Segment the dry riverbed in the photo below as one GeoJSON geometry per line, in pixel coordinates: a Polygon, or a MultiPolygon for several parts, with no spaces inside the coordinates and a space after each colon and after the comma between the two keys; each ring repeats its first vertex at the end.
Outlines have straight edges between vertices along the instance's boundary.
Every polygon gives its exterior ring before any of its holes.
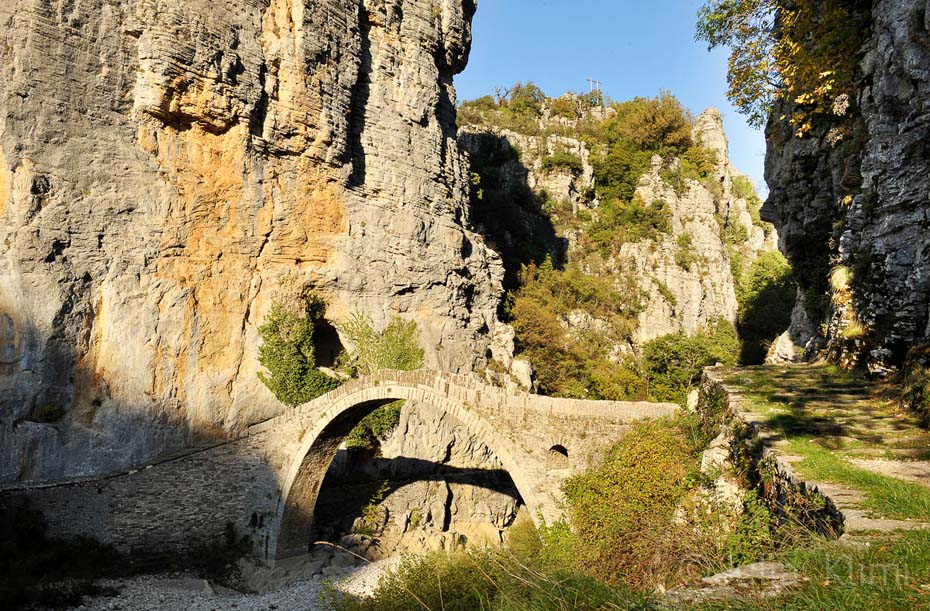
{"type": "Polygon", "coordinates": [[[362,563],[346,553],[316,554],[286,561],[271,569],[240,563],[243,584],[251,593],[243,593],[200,579],[185,575],[153,575],[114,580],[102,580],[99,585],[115,590],[117,595],[101,596],[85,600],[83,605],[73,609],[95,611],[222,611],[233,609],[239,611],[322,611],[326,608],[321,601],[321,596],[329,583],[346,595],[363,596],[371,593],[384,572],[396,566],[402,558],[394,557],[373,563],[362,563]]]}

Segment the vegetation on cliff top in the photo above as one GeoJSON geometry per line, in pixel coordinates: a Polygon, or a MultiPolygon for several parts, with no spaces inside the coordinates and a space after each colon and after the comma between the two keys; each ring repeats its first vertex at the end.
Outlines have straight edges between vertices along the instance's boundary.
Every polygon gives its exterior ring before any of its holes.
{"type": "MultiPolygon", "coordinates": [[[[715,178],[716,153],[692,141],[694,117],[671,93],[617,103],[596,96],[571,94],[551,100],[530,82],[460,105],[462,123],[518,132],[539,151],[521,151],[504,137],[493,137],[493,130],[472,137],[473,211],[475,222],[485,228],[494,247],[502,253],[507,271],[504,318],[515,327],[517,349],[532,360],[542,393],[578,398],[683,400],[707,364],[734,364],[741,354],[749,362],[761,362],[765,344],[788,326],[783,315],[771,315],[779,307],[789,314],[794,295],[785,295],[793,285],[776,261],[781,255],[767,256],[762,264],[751,266],[742,253],[749,236],[741,224],[719,219],[721,238],[730,250],[741,307],[739,330],[746,343],[742,349],[731,324],[717,320],[691,338],[679,333],[633,348],[631,340],[646,297],[641,280],[626,268],[620,254],[625,244],[660,240],[671,232],[671,209],[661,198],[645,202],[636,189],[657,156],[663,163],[659,176],[681,196],[697,181],[718,198],[723,189],[715,178]],[[578,173],[581,160],[577,155],[547,144],[551,135],[581,138],[589,152],[594,174],[594,192],[588,195],[598,205],[592,210],[553,200],[546,192],[533,192],[526,183],[512,178],[523,157],[541,158],[541,172],[578,173]],[[573,247],[567,249],[562,235],[574,235],[573,247]]],[[[761,202],[748,178],[736,177],[733,195],[746,200],[753,220],[758,224],[761,202]]],[[[702,271],[688,236],[678,236],[675,261],[695,275],[702,271]]],[[[661,283],[659,290],[671,304],[675,296],[661,283]]]]}

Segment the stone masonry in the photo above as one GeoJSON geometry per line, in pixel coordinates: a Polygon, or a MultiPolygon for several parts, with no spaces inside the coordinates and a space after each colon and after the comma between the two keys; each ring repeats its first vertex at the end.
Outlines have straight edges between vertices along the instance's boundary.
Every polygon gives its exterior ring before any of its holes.
{"type": "Polygon", "coordinates": [[[222,539],[228,524],[252,539],[255,556],[268,562],[307,551],[316,500],[323,477],[344,437],[358,421],[378,406],[394,400],[416,401],[421,407],[448,413],[484,441],[509,473],[535,521],[551,523],[561,517],[561,484],[568,476],[596,460],[600,451],[623,436],[634,420],[670,415],[678,406],[669,404],[572,400],[510,392],[483,384],[476,377],[422,370],[414,372],[385,371],[353,381],[289,413],[249,428],[240,439],[193,450],[138,469],[103,478],[5,488],[0,494],[0,503],[25,502],[44,513],[52,537],[87,535],[131,553],[183,553],[222,539]],[[567,460],[552,460],[555,448],[567,452],[567,460]]]}

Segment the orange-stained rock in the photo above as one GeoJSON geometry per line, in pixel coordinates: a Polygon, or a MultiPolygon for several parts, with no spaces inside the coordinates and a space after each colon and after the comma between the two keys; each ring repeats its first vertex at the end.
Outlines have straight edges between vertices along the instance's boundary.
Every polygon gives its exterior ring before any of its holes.
{"type": "Polygon", "coordinates": [[[456,144],[454,75],[467,61],[472,3],[464,0],[423,0],[228,0],[95,0],[53,9],[38,0],[0,6],[0,107],[5,117],[0,129],[0,354],[18,353],[14,363],[0,364],[0,480],[84,474],[137,463],[200,438],[232,433],[284,410],[257,379],[258,327],[283,282],[315,288],[327,301],[335,324],[358,310],[382,324],[397,314],[418,321],[429,366],[464,372],[484,363],[501,295],[500,261],[468,227],[468,163],[456,144]],[[67,413],[59,423],[15,428],[38,404],[60,404],[67,413]]]}

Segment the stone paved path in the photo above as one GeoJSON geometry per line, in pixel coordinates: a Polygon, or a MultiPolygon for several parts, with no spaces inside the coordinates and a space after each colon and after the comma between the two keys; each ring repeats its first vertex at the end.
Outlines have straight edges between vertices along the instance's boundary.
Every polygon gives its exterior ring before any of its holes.
{"type": "Polygon", "coordinates": [[[909,516],[885,516],[865,507],[867,493],[848,482],[805,477],[805,461],[811,454],[797,451],[806,443],[814,444],[845,464],[873,473],[930,487],[930,431],[921,428],[914,416],[896,406],[891,387],[867,382],[853,374],[838,371],[831,367],[789,366],[722,370],[727,388],[740,398],[737,402],[744,419],[756,425],[764,442],[783,462],[800,472],[801,477],[831,499],[845,517],[845,532],[849,535],[872,531],[886,531],[930,528],[930,516],[925,514],[909,516]]]}

